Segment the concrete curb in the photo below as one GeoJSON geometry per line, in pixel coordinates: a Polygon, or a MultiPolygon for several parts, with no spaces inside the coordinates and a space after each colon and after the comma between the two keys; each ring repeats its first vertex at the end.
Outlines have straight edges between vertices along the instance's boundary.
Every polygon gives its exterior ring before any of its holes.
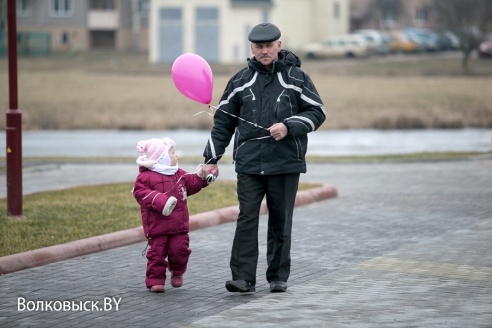
{"type": "MultiPolygon", "coordinates": [[[[0,275],[14,272],[80,256],[103,251],[144,241],[146,240],[142,227],[138,227],[129,229],[61,244],[16,254],[0,257],[0,275]]],[[[236,221],[239,213],[239,206],[232,206],[190,216],[190,231],[210,227],[229,222],[236,221]]],[[[298,192],[296,198],[295,207],[302,206],[315,202],[332,198],[337,197],[338,193],[337,189],[328,185],[324,185],[320,187],[298,192]]],[[[263,201],[260,213],[265,214],[268,212],[265,201],[263,201]]]]}

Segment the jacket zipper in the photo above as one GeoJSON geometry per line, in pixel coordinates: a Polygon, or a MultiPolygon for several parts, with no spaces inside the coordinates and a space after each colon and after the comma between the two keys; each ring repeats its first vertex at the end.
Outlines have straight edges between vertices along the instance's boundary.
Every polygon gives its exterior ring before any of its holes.
{"type": "Polygon", "coordinates": [[[299,137],[295,137],[294,139],[295,141],[298,154],[297,154],[298,159],[302,160],[302,145],[299,139],[297,138],[299,137]]]}

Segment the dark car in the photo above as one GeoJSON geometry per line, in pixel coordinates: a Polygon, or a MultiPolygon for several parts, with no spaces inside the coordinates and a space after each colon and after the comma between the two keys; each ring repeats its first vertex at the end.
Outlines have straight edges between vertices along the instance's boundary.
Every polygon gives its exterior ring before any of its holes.
{"type": "Polygon", "coordinates": [[[489,37],[482,42],[481,42],[478,49],[478,53],[480,58],[492,57],[492,37],[489,37]]]}
{"type": "Polygon", "coordinates": [[[452,32],[448,30],[441,30],[436,32],[438,36],[439,39],[440,49],[444,51],[454,50],[458,50],[460,47],[460,41],[457,35],[452,32]]]}

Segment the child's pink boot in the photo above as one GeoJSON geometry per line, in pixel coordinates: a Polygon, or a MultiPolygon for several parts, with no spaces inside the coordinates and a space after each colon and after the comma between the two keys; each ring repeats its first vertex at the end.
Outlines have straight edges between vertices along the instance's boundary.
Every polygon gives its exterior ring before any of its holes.
{"type": "Polygon", "coordinates": [[[149,290],[151,291],[149,292],[160,293],[164,293],[165,289],[163,285],[156,285],[152,286],[149,290]]]}
{"type": "Polygon", "coordinates": [[[173,274],[171,278],[171,283],[172,287],[177,288],[181,287],[183,284],[183,275],[181,275],[173,274]]]}

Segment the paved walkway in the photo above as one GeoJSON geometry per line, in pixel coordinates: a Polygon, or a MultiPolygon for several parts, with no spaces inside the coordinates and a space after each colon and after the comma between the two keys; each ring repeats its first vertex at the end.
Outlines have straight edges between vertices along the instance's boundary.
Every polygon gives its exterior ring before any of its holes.
{"type": "MultiPolygon", "coordinates": [[[[302,176],[303,181],[327,183],[338,188],[339,197],[295,208],[292,259],[293,266],[287,293],[270,293],[264,277],[266,266],[266,216],[262,216],[257,292],[245,294],[228,293],[223,286],[230,275],[228,267],[229,255],[235,224],[229,223],[190,232],[192,253],[183,288],[174,289],[169,286],[164,294],[149,293],[144,287],[145,258],[140,255],[146,246],[143,242],[7,274],[0,277],[0,327],[240,327],[492,327],[492,159],[463,161],[411,163],[357,164],[309,164],[307,174],[302,176]]],[[[76,168],[87,178],[86,183],[94,183],[89,179],[96,171],[105,172],[105,167],[63,165],[57,168],[25,174],[24,178],[33,187],[45,177],[76,168]]],[[[122,178],[134,177],[134,166],[111,165],[111,173],[121,172],[122,178]]],[[[223,178],[233,178],[232,169],[223,164],[221,171],[223,178]]]]}

